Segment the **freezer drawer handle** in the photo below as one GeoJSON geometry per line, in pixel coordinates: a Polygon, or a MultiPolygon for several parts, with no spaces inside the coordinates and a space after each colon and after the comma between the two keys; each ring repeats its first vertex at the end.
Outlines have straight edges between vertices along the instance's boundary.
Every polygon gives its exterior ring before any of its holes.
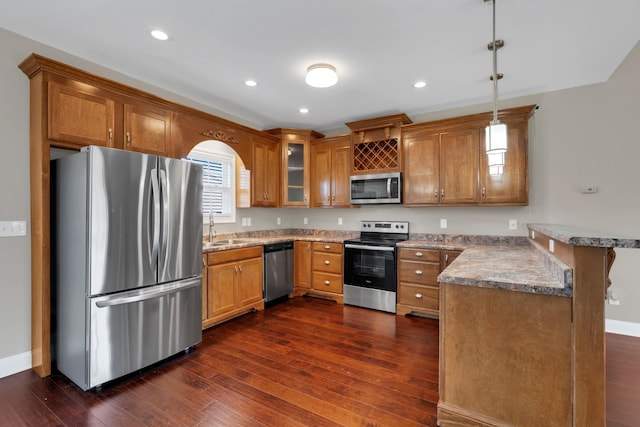
{"type": "Polygon", "coordinates": [[[162,287],[157,291],[140,294],[128,297],[116,298],[96,302],[97,308],[102,308],[121,305],[153,299],[190,288],[196,286],[200,283],[200,279],[197,280],[189,281],[178,284],[160,286],[162,287]]]}

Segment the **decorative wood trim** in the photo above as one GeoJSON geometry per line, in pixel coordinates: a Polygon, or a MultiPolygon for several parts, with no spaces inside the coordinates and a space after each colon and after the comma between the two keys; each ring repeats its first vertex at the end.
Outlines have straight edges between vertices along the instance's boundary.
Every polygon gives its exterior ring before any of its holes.
{"type": "Polygon", "coordinates": [[[392,115],[367,119],[345,123],[345,124],[350,130],[354,132],[372,130],[388,127],[399,127],[403,125],[407,125],[412,123],[412,121],[406,114],[402,113],[400,114],[392,115]]]}
{"type": "Polygon", "coordinates": [[[237,144],[238,142],[234,136],[227,135],[224,131],[220,130],[206,130],[201,133],[204,136],[221,142],[237,144]]]}
{"type": "MultiPolygon", "coordinates": [[[[437,128],[440,132],[461,127],[469,127],[473,126],[482,127],[487,125],[492,119],[492,112],[484,112],[482,113],[424,122],[405,125],[402,126],[402,131],[419,131],[424,130],[429,132],[431,128],[437,128]]],[[[500,121],[519,120],[526,120],[533,115],[536,110],[537,106],[534,104],[530,105],[506,109],[498,112],[498,118],[500,121]]]]}

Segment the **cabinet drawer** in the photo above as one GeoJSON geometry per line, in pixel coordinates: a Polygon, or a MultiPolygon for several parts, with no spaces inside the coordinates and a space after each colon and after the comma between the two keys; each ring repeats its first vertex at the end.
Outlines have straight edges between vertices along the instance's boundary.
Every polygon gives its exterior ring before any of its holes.
{"type": "Polygon", "coordinates": [[[314,272],[312,282],[312,288],[316,290],[338,293],[343,293],[342,288],[343,284],[342,275],[319,272],[314,272]]]}
{"type": "Polygon", "coordinates": [[[399,248],[399,259],[404,260],[410,260],[432,262],[440,262],[440,251],[438,250],[423,249],[407,248],[399,248]]]}
{"type": "Polygon", "coordinates": [[[313,242],[313,248],[314,252],[326,252],[338,254],[342,254],[343,248],[343,244],[341,243],[318,242],[313,242]]]}
{"type": "Polygon", "coordinates": [[[408,284],[400,284],[399,289],[398,303],[419,308],[435,310],[439,310],[439,288],[412,285],[408,284]]]}
{"type": "Polygon", "coordinates": [[[224,251],[208,252],[208,265],[220,264],[230,262],[234,262],[245,259],[254,258],[261,258],[263,247],[261,246],[255,246],[246,248],[223,250],[224,251]]]}
{"type": "Polygon", "coordinates": [[[314,272],[317,271],[340,274],[342,273],[342,255],[338,254],[322,253],[315,252],[313,255],[313,268],[314,272]]]}
{"type": "Polygon", "coordinates": [[[437,277],[440,271],[440,264],[438,263],[419,262],[413,261],[400,260],[399,265],[399,282],[408,282],[426,285],[438,286],[437,277]]]}

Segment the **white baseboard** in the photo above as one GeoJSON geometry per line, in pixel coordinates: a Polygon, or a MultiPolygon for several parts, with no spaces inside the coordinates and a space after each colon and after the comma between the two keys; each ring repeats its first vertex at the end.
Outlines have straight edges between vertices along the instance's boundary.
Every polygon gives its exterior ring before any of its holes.
{"type": "Polygon", "coordinates": [[[6,377],[22,371],[30,369],[32,364],[31,353],[30,351],[14,355],[0,359],[0,378],[6,377]]]}
{"type": "Polygon", "coordinates": [[[607,333],[611,333],[636,337],[640,337],[640,323],[635,323],[615,320],[609,319],[605,319],[605,330],[607,333]]]}

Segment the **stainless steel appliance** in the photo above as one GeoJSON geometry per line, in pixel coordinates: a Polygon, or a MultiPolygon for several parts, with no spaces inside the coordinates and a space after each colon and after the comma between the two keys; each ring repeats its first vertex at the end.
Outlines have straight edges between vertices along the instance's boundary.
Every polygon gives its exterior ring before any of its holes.
{"type": "Polygon", "coordinates": [[[121,150],[91,146],[78,153],[52,161],[52,281],[55,289],[54,300],[56,335],[54,352],[58,369],[85,391],[159,361],[193,346],[201,341],[202,231],[202,168],[190,162],[121,150]]]}
{"type": "Polygon", "coordinates": [[[287,295],[293,291],[293,241],[288,241],[264,245],[264,263],[263,286],[264,302],[270,302],[287,295]]]}
{"type": "Polygon", "coordinates": [[[402,184],[401,172],[394,172],[388,173],[350,176],[350,204],[401,204],[402,184]]]}
{"type": "Polygon", "coordinates": [[[344,287],[343,292],[345,304],[369,308],[394,313],[396,312],[397,275],[397,243],[409,238],[409,223],[404,221],[362,221],[360,238],[345,241],[344,262],[344,287]]]}

